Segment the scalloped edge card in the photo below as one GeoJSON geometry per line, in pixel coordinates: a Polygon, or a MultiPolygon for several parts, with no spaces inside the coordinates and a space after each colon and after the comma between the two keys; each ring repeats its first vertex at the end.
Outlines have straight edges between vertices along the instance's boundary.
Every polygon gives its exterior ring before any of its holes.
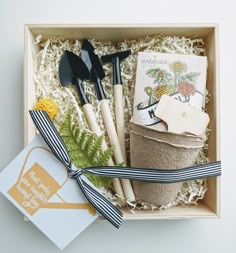
{"type": "Polygon", "coordinates": [[[76,182],[68,176],[67,170],[53,155],[40,135],[37,135],[31,143],[0,173],[0,191],[33,223],[53,242],[61,249],[65,247],[98,217],[96,210],[90,205],[80,190],[76,182]]]}

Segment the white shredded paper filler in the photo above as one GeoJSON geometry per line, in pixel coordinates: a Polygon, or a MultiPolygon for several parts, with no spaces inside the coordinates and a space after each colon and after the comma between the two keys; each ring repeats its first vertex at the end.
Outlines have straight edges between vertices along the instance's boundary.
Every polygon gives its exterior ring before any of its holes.
{"type": "MultiPolygon", "coordinates": [[[[59,37],[51,37],[45,41],[40,33],[36,38],[34,44],[40,47],[39,51],[35,56],[36,71],[34,77],[36,96],[38,100],[45,97],[53,99],[59,105],[59,113],[56,119],[55,123],[57,127],[64,121],[68,109],[74,108],[73,113],[73,119],[77,121],[81,128],[88,128],[80,103],[76,90],[73,85],[68,88],[62,87],[59,81],[58,72],[59,62],[65,49],[71,51],[78,55],[80,55],[82,40],[69,40],[59,37]]],[[[137,55],[139,51],[149,51],[195,55],[205,55],[204,41],[200,38],[193,39],[175,36],[167,36],[158,34],[134,39],[125,39],[117,44],[107,41],[101,41],[93,39],[90,41],[96,49],[94,52],[100,56],[124,50],[131,49],[131,55],[121,62],[121,68],[123,85],[125,100],[125,108],[126,138],[127,150],[129,150],[129,131],[128,126],[132,113],[134,89],[137,59],[137,55]]],[[[174,206],[181,205],[185,206],[192,205],[197,205],[198,200],[202,199],[207,189],[207,183],[205,179],[184,182],[182,188],[177,197],[174,201],[164,206],[157,206],[137,201],[135,204],[127,202],[127,205],[132,213],[136,209],[142,209],[163,210],[174,206]]],[[[100,110],[99,102],[97,100],[93,82],[84,81],[84,86],[87,94],[91,102],[94,106],[97,120],[108,142],[108,138],[104,129],[104,125],[100,110]]],[[[112,82],[112,64],[105,64],[104,69],[106,75],[102,82],[112,110],[113,118],[115,121],[114,114],[113,87],[112,82]]],[[[103,188],[101,192],[115,205],[120,205],[115,195],[103,188]]],[[[208,161],[204,151],[207,147],[207,143],[201,152],[196,162],[198,164],[205,163],[208,161]]]]}

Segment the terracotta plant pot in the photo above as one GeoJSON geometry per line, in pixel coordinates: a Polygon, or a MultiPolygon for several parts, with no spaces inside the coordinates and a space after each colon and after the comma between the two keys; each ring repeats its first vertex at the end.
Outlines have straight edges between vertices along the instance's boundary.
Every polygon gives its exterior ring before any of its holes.
{"type": "MultiPolygon", "coordinates": [[[[137,124],[131,120],[130,125],[130,147],[131,167],[156,168],[169,170],[173,170],[193,165],[194,162],[204,144],[205,138],[203,137],[199,137],[183,134],[176,134],[168,132],[163,132],[137,124]]],[[[181,188],[182,183],[161,184],[157,183],[150,183],[133,180],[132,182],[136,198],[150,204],[161,205],[165,205],[174,200],[181,188]]]]}

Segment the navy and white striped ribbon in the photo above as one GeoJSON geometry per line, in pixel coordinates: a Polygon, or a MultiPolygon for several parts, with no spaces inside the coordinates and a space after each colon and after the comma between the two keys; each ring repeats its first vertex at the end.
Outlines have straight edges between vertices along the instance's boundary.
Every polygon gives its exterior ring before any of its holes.
{"type": "Polygon", "coordinates": [[[61,163],[62,162],[68,169],[69,173],[72,178],[76,179],[80,188],[88,200],[94,207],[99,212],[116,227],[119,228],[122,222],[122,212],[108,201],[104,196],[94,189],[82,179],[81,175],[82,170],[78,170],[72,165],[70,157],[67,149],[64,143],[57,130],[45,111],[37,110],[32,110],[29,112],[32,118],[32,119],[43,138],[51,150],[61,163]]]}
{"type": "Polygon", "coordinates": [[[186,181],[203,178],[221,176],[221,161],[214,162],[195,166],[183,168],[184,169],[171,170],[149,169],[145,168],[123,167],[118,167],[114,166],[110,167],[107,166],[95,168],[87,168],[83,169],[83,174],[89,173],[95,175],[102,176],[128,179],[145,181],[155,183],[166,183],[164,184],[186,181]]]}
{"type": "Polygon", "coordinates": [[[111,203],[101,194],[95,189],[83,180],[82,175],[88,173],[100,176],[131,179],[134,180],[140,180],[149,182],[164,183],[172,183],[210,177],[221,176],[221,162],[219,161],[175,170],[166,170],[142,168],[122,167],[115,166],[91,167],[82,169],[78,169],[73,166],[68,152],[66,147],[56,128],[55,127],[45,111],[37,110],[31,110],[30,114],[37,128],[53,153],[68,169],[71,178],[75,178],[85,196],[88,200],[96,209],[101,214],[116,227],[119,228],[122,222],[122,212],[111,203]]]}

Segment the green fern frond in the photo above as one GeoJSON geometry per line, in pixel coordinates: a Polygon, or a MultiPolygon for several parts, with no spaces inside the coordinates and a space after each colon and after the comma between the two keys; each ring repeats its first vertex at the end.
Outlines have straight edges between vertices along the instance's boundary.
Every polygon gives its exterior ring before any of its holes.
{"type": "Polygon", "coordinates": [[[88,157],[93,161],[94,161],[95,164],[96,162],[96,157],[100,155],[101,153],[101,146],[104,139],[104,136],[100,136],[92,143],[91,144],[88,149],[88,157]]]}
{"type": "Polygon", "coordinates": [[[78,137],[80,134],[80,130],[81,129],[77,128],[75,129],[74,129],[73,133],[76,138],[78,138],[78,137]]]}
{"type": "Polygon", "coordinates": [[[114,147],[111,147],[109,148],[101,154],[98,158],[96,162],[98,165],[102,165],[103,166],[107,165],[108,160],[110,159],[114,152],[114,147]]]}
{"type": "Polygon", "coordinates": [[[90,145],[91,145],[91,144],[95,139],[93,134],[89,133],[88,133],[85,140],[84,141],[82,145],[83,150],[88,150],[90,145]]]}
{"type": "Polygon", "coordinates": [[[60,135],[63,137],[67,136],[71,136],[71,126],[70,124],[71,120],[71,116],[69,112],[66,116],[66,117],[64,121],[61,126],[60,131],[60,135]]]}
{"type": "MultiPolygon", "coordinates": [[[[109,148],[103,152],[102,152],[101,148],[103,140],[104,140],[104,136],[97,137],[96,135],[87,130],[81,130],[78,124],[72,120],[71,111],[69,111],[66,116],[64,121],[61,126],[59,132],[66,145],[71,158],[72,162],[75,166],[83,168],[87,167],[100,166],[105,166],[110,158],[112,157],[114,151],[114,147],[109,148]]],[[[98,187],[104,187],[106,188],[111,187],[112,182],[112,178],[103,177],[92,175],[86,175],[93,184],[98,187]]]]}
{"type": "Polygon", "coordinates": [[[87,132],[85,131],[84,130],[78,138],[78,144],[82,147],[80,148],[84,149],[82,148],[85,140],[87,136],[87,132]]]}

